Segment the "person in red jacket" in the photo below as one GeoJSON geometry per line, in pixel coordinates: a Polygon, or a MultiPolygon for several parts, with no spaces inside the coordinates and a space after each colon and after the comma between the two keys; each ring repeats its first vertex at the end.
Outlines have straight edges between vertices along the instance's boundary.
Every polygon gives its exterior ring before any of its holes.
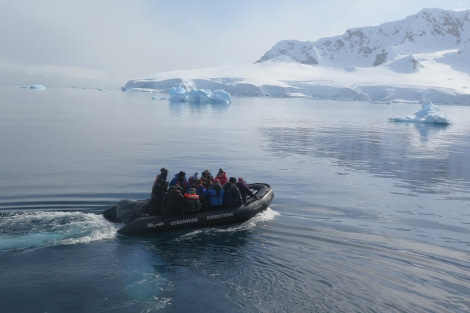
{"type": "Polygon", "coordinates": [[[228,182],[228,178],[225,172],[222,168],[220,168],[218,173],[215,179],[215,181],[219,183],[223,186],[228,182]]]}

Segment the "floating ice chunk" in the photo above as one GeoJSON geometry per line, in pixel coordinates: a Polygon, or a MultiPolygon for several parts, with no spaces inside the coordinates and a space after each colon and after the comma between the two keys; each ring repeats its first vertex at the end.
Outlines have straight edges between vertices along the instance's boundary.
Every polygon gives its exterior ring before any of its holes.
{"type": "Polygon", "coordinates": [[[176,86],[174,86],[170,91],[170,96],[169,100],[172,102],[186,102],[188,97],[186,89],[184,88],[180,85],[176,86]]]}
{"type": "Polygon", "coordinates": [[[413,114],[403,117],[399,117],[389,118],[390,121],[399,122],[406,122],[423,123],[436,124],[447,125],[453,123],[450,119],[444,115],[441,114],[438,106],[434,105],[429,101],[425,101],[422,106],[421,110],[420,110],[413,114]]]}
{"type": "Polygon", "coordinates": [[[40,90],[44,90],[47,88],[44,85],[40,84],[37,84],[33,85],[25,85],[21,86],[21,88],[26,89],[40,90]]]}
{"type": "Polygon", "coordinates": [[[47,88],[44,85],[40,84],[34,84],[36,85],[32,85],[28,88],[32,89],[37,90],[44,90],[47,88]]]}
{"type": "Polygon", "coordinates": [[[174,87],[170,91],[170,96],[169,100],[172,102],[178,102],[201,103],[216,103],[231,104],[231,95],[227,92],[223,90],[217,90],[193,89],[186,90],[183,86],[179,85],[174,87]]]}
{"type": "Polygon", "coordinates": [[[217,103],[221,103],[230,104],[231,102],[231,97],[230,93],[227,92],[219,89],[220,90],[216,90],[212,91],[211,96],[212,101],[214,101],[217,103]]]}

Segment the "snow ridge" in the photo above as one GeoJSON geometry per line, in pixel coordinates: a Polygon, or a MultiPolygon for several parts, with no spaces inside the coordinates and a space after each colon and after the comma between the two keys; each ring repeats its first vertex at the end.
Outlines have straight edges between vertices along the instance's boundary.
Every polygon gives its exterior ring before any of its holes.
{"type": "Polygon", "coordinates": [[[417,14],[410,16],[400,21],[386,23],[376,27],[366,27],[349,29],[343,35],[321,39],[315,42],[310,41],[304,42],[292,40],[281,41],[263,55],[256,63],[265,62],[282,56],[286,56],[302,64],[342,67],[354,66],[363,67],[371,67],[383,65],[405,55],[409,56],[415,53],[434,52],[454,49],[456,53],[467,47],[470,42],[470,10],[455,12],[437,9],[424,9],[417,14]]]}

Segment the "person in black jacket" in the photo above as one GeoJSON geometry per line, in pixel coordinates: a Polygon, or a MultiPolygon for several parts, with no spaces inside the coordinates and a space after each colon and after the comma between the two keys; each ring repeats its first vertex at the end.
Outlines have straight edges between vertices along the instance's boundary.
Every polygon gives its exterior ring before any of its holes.
{"type": "Polygon", "coordinates": [[[237,186],[236,185],[236,178],[232,177],[230,177],[229,181],[224,187],[224,191],[223,206],[226,208],[231,208],[240,206],[242,204],[242,200],[240,192],[237,186]]]}
{"type": "Polygon", "coordinates": [[[162,168],[159,175],[157,175],[152,187],[149,209],[149,215],[158,215],[162,214],[163,206],[163,202],[165,194],[168,188],[168,181],[167,179],[168,171],[166,168],[162,168]]]}
{"type": "Polygon", "coordinates": [[[163,215],[167,217],[172,217],[181,216],[184,212],[186,205],[186,201],[183,193],[183,189],[178,185],[172,185],[169,189],[165,196],[164,203],[164,210],[163,215]]]}

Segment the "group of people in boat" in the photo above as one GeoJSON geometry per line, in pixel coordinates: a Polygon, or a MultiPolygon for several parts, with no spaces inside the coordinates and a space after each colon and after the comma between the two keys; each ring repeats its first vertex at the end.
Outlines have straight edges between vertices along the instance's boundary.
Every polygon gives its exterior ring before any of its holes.
{"type": "Polygon", "coordinates": [[[224,170],[221,167],[215,177],[207,169],[202,172],[200,178],[197,171],[193,176],[187,178],[185,171],[180,171],[170,180],[168,180],[168,170],[162,167],[154,182],[152,188],[151,197],[146,208],[147,213],[153,215],[160,215],[172,217],[196,213],[205,210],[216,210],[224,208],[232,208],[237,207],[247,202],[247,196],[258,198],[250,189],[243,178],[239,177],[238,180],[234,177],[228,178],[224,170]]]}

